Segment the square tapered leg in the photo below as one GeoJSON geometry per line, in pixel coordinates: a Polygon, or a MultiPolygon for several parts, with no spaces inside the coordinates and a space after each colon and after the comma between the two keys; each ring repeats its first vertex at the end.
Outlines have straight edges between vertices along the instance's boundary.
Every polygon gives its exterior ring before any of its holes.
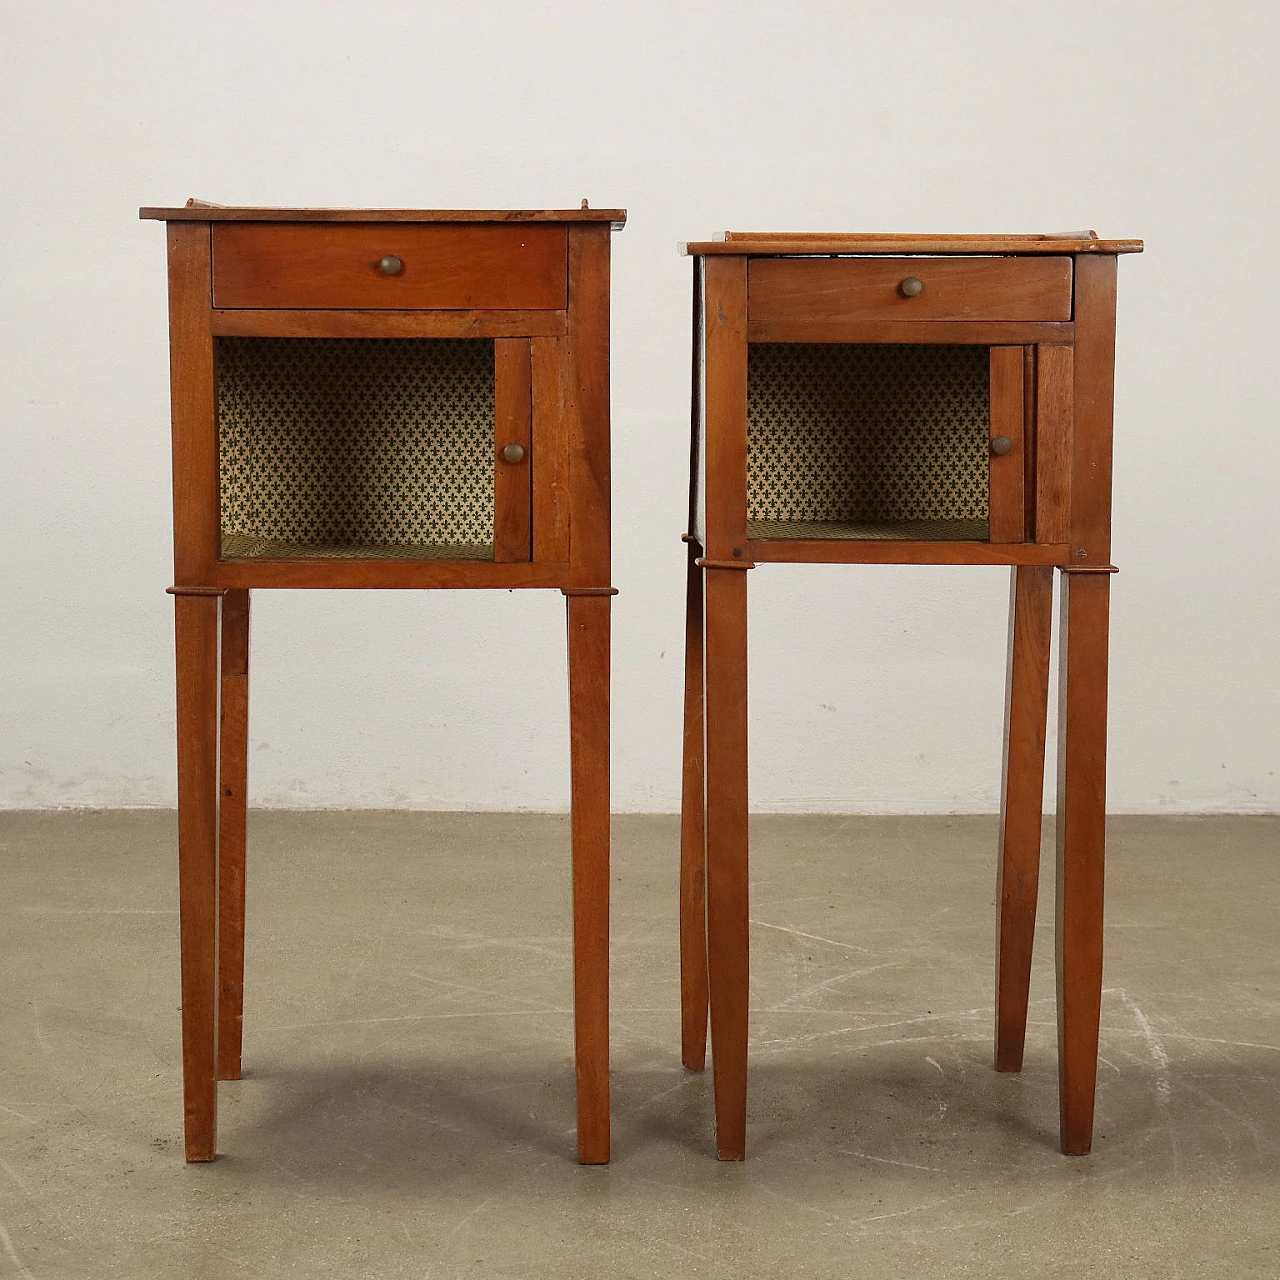
{"type": "Polygon", "coordinates": [[[185,1158],[196,1163],[215,1159],[216,1142],[217,950],[217,830],[218,652],[219,600],[216,594],[176,596],[178,795],[180,923],[185,1158]]]}
{"type": "Polygon", "coordinates": [[[1108,573],[1067,573],[1062,581],[1057,840],[1057,892],[1056,919],[1061,1143],[1064,1154],[1075,1155],[1088,1153],[1092,1142],[1102,988],[1108,632],[1110,577],[1108,573]]]}
{"type": "Polygon", "coordinates": [[[570,595],[567,600],[570,692],[574,986],[579,1162],[586,1164],[608,1163],[610,1152],[609,1079],[609,718],[611,597],[607,594],[570,595]]]}
{"type": "Polygon", "coordinates": [[[997,962],[995,1016],[995,1064],[998,1071],[1020,1071],[1023,1059],[1039,879],[1052,604],[1053,568],[1023,565],[1012,570],[1002,797],[997,892],[997,962]]]}
{"type": "Polygon", "coordinates": [[[703,571],[696,563],[699,549],[694,541],[688,541],[686,615],[679,928],[680,953],[682,1038],[682,1060],[684,1067],[700,1071],[705,1065],[708,1019],[706,900],[704,692],[703,571]]]}
{"type": "Polygon", "coordinates": [[[223,596],[221,616],[218,877],[218,1080],[239,1080],[241,1073],[244,979],[246,863],[247,754],[249,686],[249,590],[230,590],[223,596]]]}
{"type": "Polygon", "coordinates": [[[745,1159],[749,961],[747,715],[747,573],[736,569],[707,569],[705,577],[705,717],[716,729],[706,740],[706,869],[708,966],[717,1145],[718,1157],[723,1160],[745,1159]]]}

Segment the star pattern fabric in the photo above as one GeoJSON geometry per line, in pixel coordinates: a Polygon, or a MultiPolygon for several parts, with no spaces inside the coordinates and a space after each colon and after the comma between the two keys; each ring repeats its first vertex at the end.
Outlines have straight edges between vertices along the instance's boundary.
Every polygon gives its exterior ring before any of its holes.
{"type": "Polygon", "coordinates": [[[748,518],[751,537],[918,538],[933,540],[974,540],[988,537],[989,348],[975,345],[751,344],[748,363],[748,518]]]}
{"type": "Polygon", "coordinates": [[[495,418],[493,341],[469,339],[357,339],[219,338],[217,344],[220,481],[224,556],[407,556],[413,558],[491,558],[493,537],[495,418]]]}

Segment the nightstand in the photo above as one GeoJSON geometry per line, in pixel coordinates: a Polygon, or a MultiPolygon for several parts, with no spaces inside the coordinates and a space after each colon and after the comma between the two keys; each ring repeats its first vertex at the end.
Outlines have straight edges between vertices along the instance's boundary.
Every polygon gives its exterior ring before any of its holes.
{"type": "Polygon", "coordinates": [[[608,973],[610,549],[609,470],[609,236],[626,218],[617,210],[472,211],[232,208],[193,202],[182,208],[143,209],[140,216],[167,222],[172,383],[183,1054],[187,1160],[211,1161],[216,1151],[216,1081],[240,1076],[243,987],[245,804],[250,592],[256,589],[378,588],[389,589],[554,588],[567,596],[570,707],[575,1012],[579,1160],[599,1164],[609,1158],[608,973]]]}
{"type": "Polygon", "coordinates": [[[1022,1064],[1038,877],[1054,570],[1061,575],[1057,940],[1061,1143],[1068,1155],[1088,1152],[1092,1134],[1101,994],[1112,425],[1116,255],[1142,250],[1141,241],[1103,241],[1089,232],[1059,236],[901,236],[743,233],[685,247],[694,264],[694,402],[688,559],[681,895],[682,1054],[686,1067],[702,1068],[710,1012],[718,1154],[740,1160],[745,1152],[748,999],[747,570],[773,563],[1005,565],[1012,573],[997,923],[996,1068],[1017,1071],[1022,1064]]]}

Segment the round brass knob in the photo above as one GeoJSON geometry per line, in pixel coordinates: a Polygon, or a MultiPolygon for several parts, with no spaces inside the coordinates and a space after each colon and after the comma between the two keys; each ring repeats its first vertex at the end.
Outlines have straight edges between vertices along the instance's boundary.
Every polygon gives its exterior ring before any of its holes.
{"type": "Polygon", "coordinates": [[[908,298],[915,297],[922,293],[924,286],[923,281],[916,277],[907,277],[901,281],[899,288],[902,295],[908,298]]]}
{"type": "Polygon", "coordinates": [[[521,463],[525,459],[526,453],[524,447],[517,443],[509,443],[502,449],[502,458],[508,463],[513,465],[521,463]]]}
{"type": "Polygon", "coordinates": [[[1013,447],[1011,439],[1006,436],[997,436],[991,439],[990,445],[992,453],[999,456],[1003,456],[1009,454],[1013,447]]]}
{"type": "Polygon", "coordinates": [[[403,264],[401,259],[394,255],[386,255],[381,258],[376,266],[384,275],[393,276],[400,274],[403,269],[403,264]]]}

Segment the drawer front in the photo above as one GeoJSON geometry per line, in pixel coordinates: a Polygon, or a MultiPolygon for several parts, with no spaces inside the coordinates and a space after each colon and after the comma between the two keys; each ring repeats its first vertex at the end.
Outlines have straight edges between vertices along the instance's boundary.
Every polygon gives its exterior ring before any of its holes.
{"type": "Polygon", "coordinates": [[[212,232],[213,303],[215,308],[354,309],[564,309],[567,301],[567,228],[554,225],[503,225],[347,223],[343,224],[229,223],[215,223],[212,232]]]}
{"type": "Polygon", "coordinates": [[[1071,319],[1072,263],[1069,257],[949,258],[904,257],[900,258],[763,258],[750,260],[748,280],[748,318],[752,321],[1055,321],[1071,319]]]}

